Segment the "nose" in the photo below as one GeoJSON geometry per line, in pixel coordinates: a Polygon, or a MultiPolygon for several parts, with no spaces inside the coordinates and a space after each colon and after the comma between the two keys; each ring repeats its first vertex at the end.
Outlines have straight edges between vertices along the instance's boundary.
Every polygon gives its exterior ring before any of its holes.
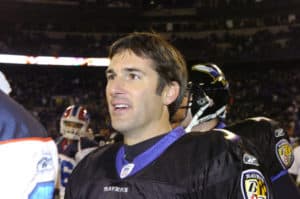
{"type": "Polygon", "coordinates": [[[124,92],[124,87],[125,83],[126,82],[122,81],[122,78],[116,77],[112,80],[110,80],[107,82],[106,89],[106,93],[108,97],[108,95],[111,96],[115,96],[121,94],[125,93],[124,92]]]}

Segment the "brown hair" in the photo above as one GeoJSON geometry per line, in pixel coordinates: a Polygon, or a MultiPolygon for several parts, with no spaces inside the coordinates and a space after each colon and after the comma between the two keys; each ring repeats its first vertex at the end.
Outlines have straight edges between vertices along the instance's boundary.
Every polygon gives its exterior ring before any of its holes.
{"type": "Polygon", "coordinates": [[[154,70],[158,73],[159,77],[157,88],[157,94],[160,95],[162,91],[165,86],[170,84],[174,81],[178,82],[180,86],[180,91],[178,96],[176,100],[168,106],[170,117],[176,112],[183,98],[187,84],[187,70],[185,61],[181,53],[172,45],[168,41],[164,39],[159,35],[155,33],[141,32],[135,32],[121,38],[112,44],[109,51],[109,57],[110,59],[116,54],[121,52],[125,50],[129,50],[136,54],[137,56],[149,58],[154,62],[154,70]]]}

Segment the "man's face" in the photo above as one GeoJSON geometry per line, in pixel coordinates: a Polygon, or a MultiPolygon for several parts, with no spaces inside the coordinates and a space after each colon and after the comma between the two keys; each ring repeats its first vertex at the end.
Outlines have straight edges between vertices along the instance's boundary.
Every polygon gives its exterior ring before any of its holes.
{"type": "Polygon", "coordinates": [[[154,128],[161,118],[163,108],[163,101],[161,96],[156,93],[156,90],[158,82],[158,74],[153,68],[153,61],[147,58],[139,57],[130,51],[123,51],[115,55],[114,55],[106,72],[107,80],[106,95],[108,106],[113,128],[125,135],[131,132],[131,134],[148,131],[154,128]]]}

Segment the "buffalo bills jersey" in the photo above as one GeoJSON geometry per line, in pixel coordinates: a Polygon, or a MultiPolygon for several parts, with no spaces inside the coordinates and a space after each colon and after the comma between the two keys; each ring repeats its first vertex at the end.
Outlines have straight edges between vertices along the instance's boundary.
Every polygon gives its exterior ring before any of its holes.
{"type": "Polygon", "coordinates": [[[0,176],[1,198],[36,199],[52,199],[54,190],[58,167],[57,149],[55,143],[47,134],[43,126],[27,111],[19,104],[7,95],[0,91],[0,155],[1,159],[0,170],[0,176]]]}

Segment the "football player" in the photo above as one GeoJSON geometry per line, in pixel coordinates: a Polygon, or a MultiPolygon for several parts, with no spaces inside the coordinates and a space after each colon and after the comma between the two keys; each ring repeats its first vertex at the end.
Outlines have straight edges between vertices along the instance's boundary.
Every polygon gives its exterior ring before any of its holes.
{"type": "Polygon", "coordinates": [[[236,199],[273,198],[269,185],[260,171],[254,158],[243,160],[244,151],[237,145],[229,143],[221,133],[213,131],[207,134],[191,133],[186,133],[182,127],[171,128],[170,117],[175,113],[183,98],[187,84],[187,71],[184,59],[180,52],[158,34],[152,33],[143,33],[135,32],[119,39],[110,48],[110,63],[106,71],[107,82],[106,89],[106,95],[112,126],[115,130],[123,135],[124,140],[113,144],[109,144],[92,152],[80,162],[70,176],[66,192],[66,199],[88,198],[92,199],[101,198],[105,199],[124,198],[154,198],[158,199],[177,198],[217,199],[236,198],[236,199]]]}
{"type": "Polygon", "coordinates": [[[62,116],[60,120],[60,131],[61,137],[58,139],[57,144],[59,154],[60,170],[58,182],[59,182],[59,192],[60,198],[64,198],[64,194],[66,185],[68,181],[68,178],[74,168],[77,164],[82,158],[93,150],[97,148],[98,145],[96,141],[93,140],[91,135],[92,133],[89,128],[90,117],[88,111],[83,106],[72,105],[67,107],[62,116]]]}
{"type": "Polygon", "coordinates": [[[58,158],[57,149],[54,141],[47,133],[43,125],[32,116],[30,112],[8,95],[11,91],[11,88],[4,75],[0,75],[0,155],[1,159],[0,170],[0,176],[1,198],[20,198],[35,199],[39,198],[48,199],[52,199],[54,194],[56,177],[58,172],[58,158]]]}
{"type": "Polygon", "coordinates": [[[225,131],[221,131],[227,138],[240,143],[246,151],[255,156],[264,171],[271,181],[275,191],[274,193],[276,198],[283,198],[288,195],[290,198],[299,197],[299,192],[295,187],[287,171],[293,161],[292,149],[286,132],[279,128],[278,124],[270,119],[260,117],[243,120],[231,125],[227,128],[224,121],[226,117],[226,112],[231,102],[230,97],[229,84],[226,80],[224,75],[220,68],[213,64],[199,64],[192,67],[191,76],[192,81],[189,86],[189,92],[187,103],[183,105],[186,109],[185,117],[182,117],[182,124],[186,126],[186,131],[191,132],[195,131],[200,132],[207,132],[212,129],[227,129],[235,134],[225,131]]]}

